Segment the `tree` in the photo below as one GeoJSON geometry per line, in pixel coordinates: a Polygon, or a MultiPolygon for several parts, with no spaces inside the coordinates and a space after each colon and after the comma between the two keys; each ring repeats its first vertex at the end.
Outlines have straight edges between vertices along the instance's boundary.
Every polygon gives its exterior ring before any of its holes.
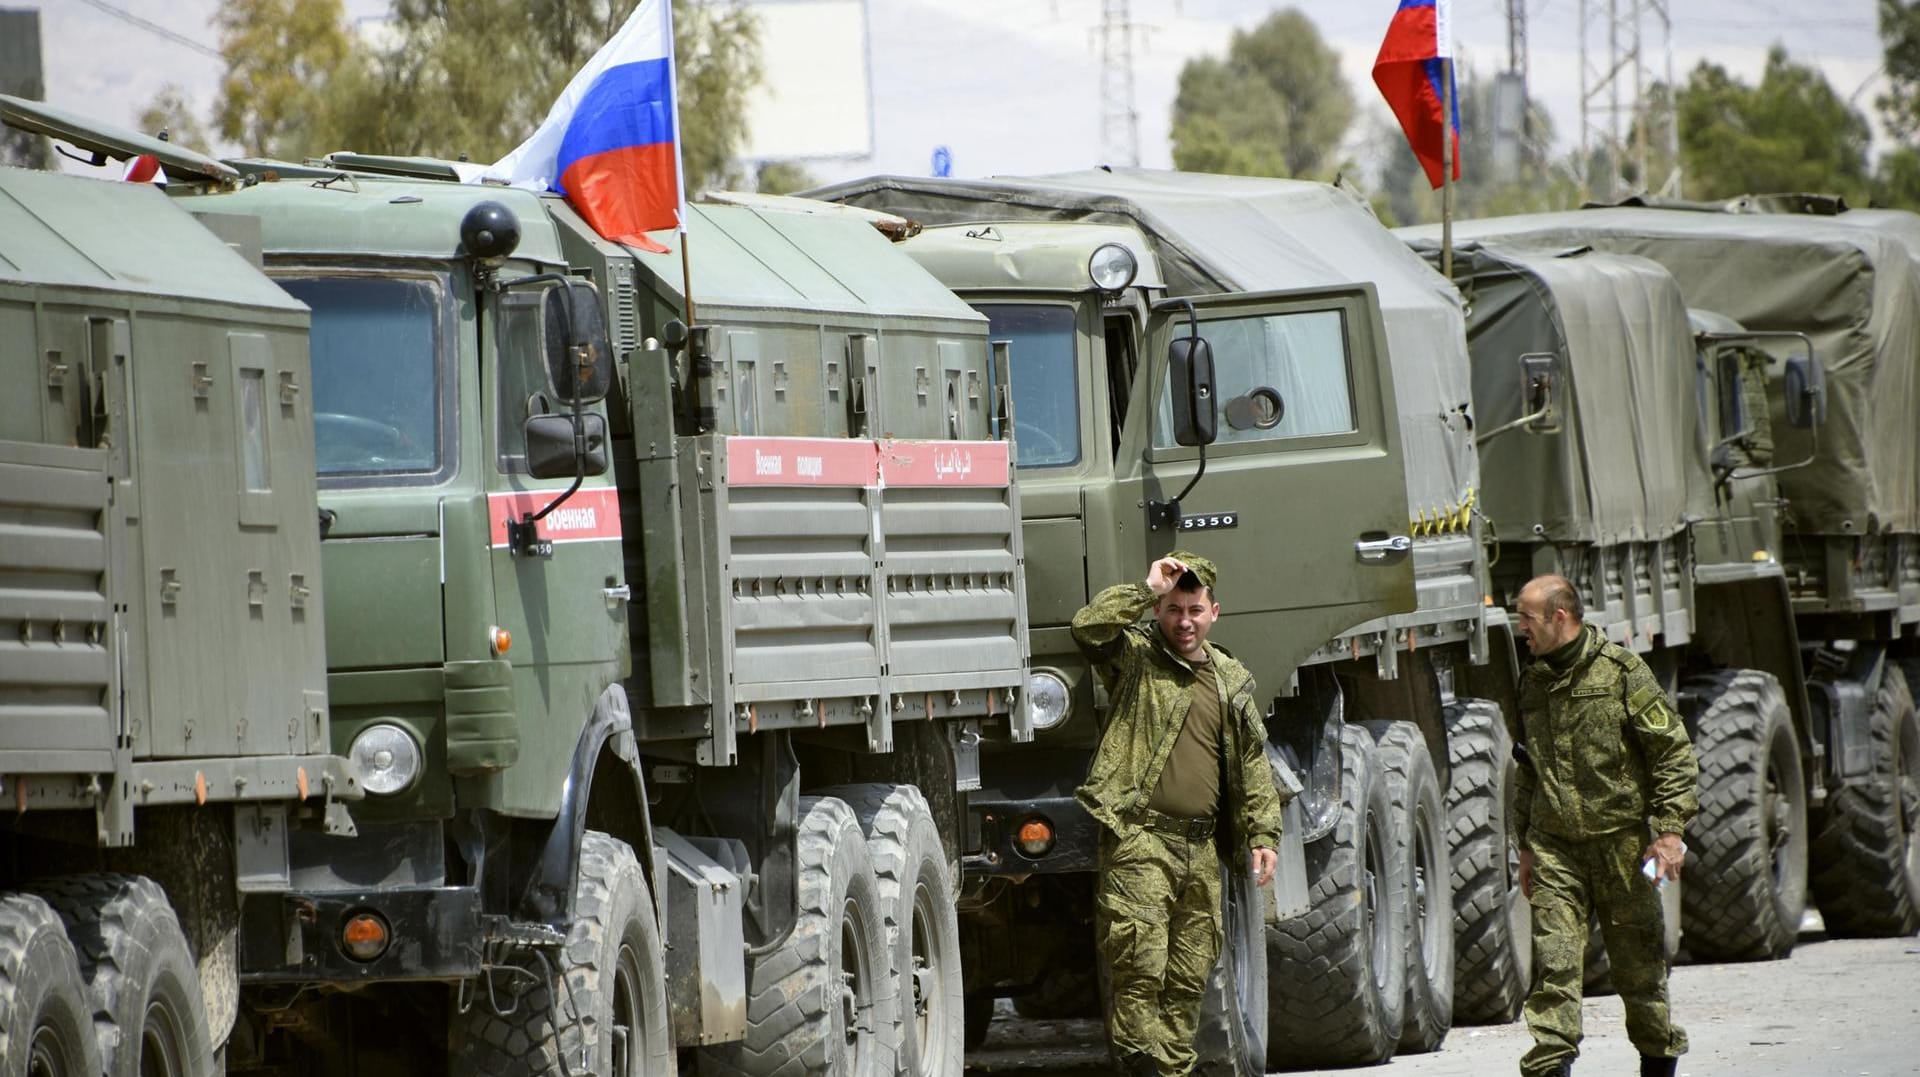
{"type": "Polygon", "coordinates": [[[1235,30],[1224,58],[1205,56],[1188,61],[1182,68],[1173,113],[1171,138],[1175,166],[1184,170],[1251,175],[1325,178],[1355,114],[1354,95],[1340,72],[1338,54],[1326,44],[1312,20],[1294,8],[1273,13],[1250,31],[1235,30]]]}
{"type": "Polygon", "coordinates": [[[1864,117],[1839,97],[1817,69],[1792,62],[1783,46],[1771,48],[1759,85],[1750,86],[1717,65],[1705,61],[1695,68],[1676,99],[1682,162],[1689,198],[1720,199],[1751,192],[1823,191],[1860,199],[1868,190],[1867,151],[1871,137],[1864,117]]]}
{"type": "Polygon", "coordinates": [[[1878,27],[1884,50],[1884,70],[1889,89],[1875,100],[1888,130],[1896,137],[1910,143],[1920,131],[1920,0],[1878,0],[1878,27]]]}
{"type": "Polygon", "coordinates": [[[240,144],[245,152],[273,156],[296,155],[309,145],[308,134],[312,121],[327,110],[326,83],[353,50],[341,0],[222,0],[214,19],[228,66],[216,107],[215,123],[223,138],[240,144]]]}
{"type": "MultiPolygon", "coordinates": [[[[340,0],[222,0],[222,17],[238,27],[230,58],[229,95],[238,116],[257,117],[260,137],[242,140],[252,150],[298,158],[335,149],[495,161],[528,137],[581,66],[623,25],[639,0],[395,0],[381,44],[353,38],[342,55],[310,60],[316,90],[303,101],[298,125],[282,117],[270,92],[259,102],[248,90],[256,78],[271,92],[281,80],[270,74],[289,64],[289,45],[301,39],[274,34],[280,24],[258,25],[292,8],[329,8],[338,13],[340,0]]],[[[757,20],[739,0],[674,0],[681,152],[689,191],[739,178],[729,170],[746,136],[746,93],[761,80],[757,20]]]]}
{"type": "Polygon", "coordinates": [[[166,83],[136,119],[137,128],[141,133],[157,135],[164,131],[169,142],[204,154],[211,152],[207,129],[195,115],[184,90],[176,84],[166,83]]]}
{"type": "Polygon", "coordinates": [[[755,179],[754,190],[761,193],[777,195],[786,195],[818,186],[818,181],[803,165],[793,161],[764,161],[758,167],[755,179]]]}

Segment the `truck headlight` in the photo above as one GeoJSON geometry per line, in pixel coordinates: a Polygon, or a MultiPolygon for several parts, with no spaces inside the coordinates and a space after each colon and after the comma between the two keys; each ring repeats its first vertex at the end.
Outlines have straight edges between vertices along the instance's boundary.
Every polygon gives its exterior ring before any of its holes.
{"type": "Polygon", "coordinates": [[[362,729],[353,739],[349,754],[366,792],[379,795],[390,795],[408,789],[420,775],[422,758],[421,751],[411,735],[400,726],[388,723],[377,723],[362,729]]]}
{"type": "Polygon", "coordinates": [[[1130,249],[1117,243],[1108,243],[1096,248],[1089,260],[1088,270],[1095,286],[1104,292],[1119,292],[1132,283],[1138,271],[1138,261],[1130,249]]]}
{"type": "Polygon", "coordinates": [[[1071,698],[1066,684],[1059,674],[1049,670],[1040,670],[1030,674],[1027,684],[1027,701],[1032,728],[1037,732],[1053,728],[1062,722],[1070,712],[1071,698]]]}

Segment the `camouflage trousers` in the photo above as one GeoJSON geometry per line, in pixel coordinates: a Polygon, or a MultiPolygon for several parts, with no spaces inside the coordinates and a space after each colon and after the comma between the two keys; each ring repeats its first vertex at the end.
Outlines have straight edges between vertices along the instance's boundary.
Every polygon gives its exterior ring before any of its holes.
{"type": "Polygon", "coordinates": [[[1640,871],[1648,835],[1638,827],[1586,841],[1566,841],[1535,832],[1532,836],[1532,987],[1522,1012],[1536,1045],[1521,1059],[1520,1072],[1528,1077],[1557,1073],[1561,1062],[1576,1057],[1582,1036],[1582,993],[1590,915],[1597,913],[1615,987],[1622,1000],[1629,1039],[1643,1056],[1676,1057],[1688,1049],[1686,1033],[1672,1022],[1669,1009],[1661,902],[1654,886],[1640,871]]]}
{"type": "Polygon", "coordinates": [[[1193,837],[1130,826],[1123,834],[1103,834],[1096,908],[1097,945],[1110,977],[1112,1000],[1108,1026],[1116,1058],[1135,1051],[1153,1057],[1161,1074],[1176,1077],[1190,1073],[1196,1061],[1194,1041],[1202,997],[1221,944],[1221,884],[1218,854],[1213,836],[1193,837]]]}

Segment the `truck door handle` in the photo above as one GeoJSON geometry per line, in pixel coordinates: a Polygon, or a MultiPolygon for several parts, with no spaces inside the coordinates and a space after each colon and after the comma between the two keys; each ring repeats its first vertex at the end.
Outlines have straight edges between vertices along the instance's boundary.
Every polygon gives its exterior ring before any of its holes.
{"type": "Polygon", "coordinates": [[[1363,539],[1355,543],[1354,548],[1357,557],[1361,562],[1371,564],[1390,564],[1400,561],[1412,548],[1413,544],[1410,537],[1403,535],[1396,535],[1377,540],[1363,539]]]}
{"type": "Polygon", "coordinates": [[[610,605],[617,602],[626,602],[631,600],[631,590],[629,585],[624,584],[614,587],[603,587],[603,594],[606,600],[610,605]]]}

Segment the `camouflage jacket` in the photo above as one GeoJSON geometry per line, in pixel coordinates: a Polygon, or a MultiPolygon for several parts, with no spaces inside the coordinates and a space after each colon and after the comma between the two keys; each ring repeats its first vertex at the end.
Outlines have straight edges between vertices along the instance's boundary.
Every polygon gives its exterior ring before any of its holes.
{"type": "Polygon", "coordinates": [[[1225,848],[1244,851],[1257,847],[1277,848],[1281,825],[1281,804],[1264,748],[1265,733],[1250,672],[1222,648],[1207,642],[1208,663],[1199,667],[1178,656],[1164,642],[1157,625],[1139,623],[1156,598],[1145,582],[1108,588],[1073,617],[1072,635],[1106,684],[1110,694],[1109,718],[1086,779],[1075,794],[1092,816],[1113,831],[1123,834],[1150,798],[1187,715],[1194,678],[1212,672],[1223,703],[1221,741],[1225,760],[1222,802],[1225,848]]]}
{"type": "Polygon", "coordinates": [[[1543,660],[1535,660],[1522,675],[1518,691],[1527,761],[1516,767],[1512,833],[1524,847],[1533,831],[1578,841],[1649,824],[1655,833],[1681,833],[1697,811],[1697,763],[1685,729],[1654,675],[1638,656],[1604,639],[1597,628],[1586,626],[1579,640],[1580,648],[1570,669],[1559,675],[1543,660]]]}

